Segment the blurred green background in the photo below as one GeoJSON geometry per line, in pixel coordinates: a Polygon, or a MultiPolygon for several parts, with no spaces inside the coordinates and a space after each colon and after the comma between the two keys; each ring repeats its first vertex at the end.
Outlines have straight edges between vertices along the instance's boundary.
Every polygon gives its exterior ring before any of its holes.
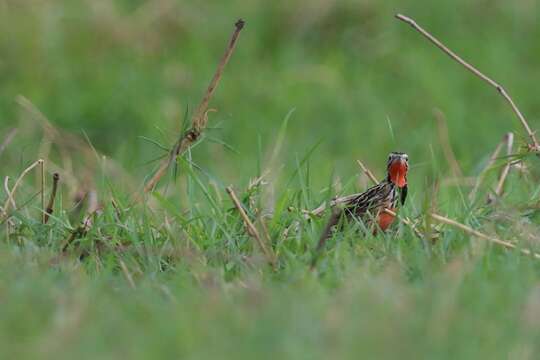
{"type": "Polygon", "coordinates": [[[498,92],[473,76],[394,16],[397,12],[411,17],[458,53],[506,88],[535,130],[540,126],[538,92],[540,73],[540,4],[533,0],[428,1],[424,0],[229,0],[225,1],[135,0],[0,0],[0,140],[14,126],[19,132],[0,158],[0,176],[13,179],[51,143],[76,142],[65,133],[43,142],[42,125],[32,104],[57,126],[88,142],[127,171],[98,171],[103,164],[85,146],[70,148],[66,157],[56,149],[45,155],[48,172],[54,162],[63,167],[60,195],[50,224],[42,225],[37,176],[29,175],[17,193],[18,210],[0,231],[0,293],[0,358],[102,359],[127,358],[316,358],[535,359],[540,350],[540,266],[528,257],[490,245],[450,227],[431,228],[425,200],[436,202],[435,210],[482,231],[533,249],[538,246],[539,190],[537,157],[526,159],[529,172],[512,170],[503,196],[493,206],[484,201],[500,166],[490,173],[475,201],[468,201],[466,193],[505,132],[515,131],[517,145],[525,143],[521,126],[498,92]],[[411,217],[423,231],[440,236],[437,241],[418,240],[402,223],[386,234],[360,236],[354,229],[333,236],[316,272],[307,271],[313,250],[326,219],[310,221],[289,206],[314,207],[340,188],[324,191],[339,176],[346,192],[367,186],[355,160],[362,159],[380,178],[389,150],[407,151],[411,162],[409,200],[400,214],[411,217]],[[127,206],[133,192],[156,165],[150,161],[165,152],[144,137],[168,147],[175,143],[186,116],[200,101],[239,17],[247,23],[210,106],[214,108],[205,141],[193,150],[193,158],[203,172],[183,172],[176,190],[149,196],[148,206],[127,206]],[[269,231],[281,264],[277,272],[266,268],[222,187],[231,183],[242,197],[250,179],[266,166],[294,182],[270,182],[254,198],[275,211],[268,217],[269,231]],[[89,198],[95,189],[104,208],[88,233],[62,258],[60,250],[85,215],[79,191],[89,198]],[[464,176],[459,188],[443,181],[456,176],[443,152],[435,114],[438,110],[446,120],[449,140],[464,176]],[[271,167],[268,162],[288,113],[289,118],[279,158],[271,167]],[[433,197],[430,185],[440,179],[443,186],[433,197]],[[297,165],[309,153],[310,167],[297,165]],[[202,173],[213,176],[195,185],[202,173]],[[121,210],[109,204],[116,195],[121,210]]]}
{"type": "Polygon", "coordinates": [[[169,146],[177,136],[186,111],[198,105],[238,17],[248,22],[210,107],[219,111],[211,116],[211,126],[219,126],[208,134],[232,146],[237,154],[209,141],[196,149],[197,162],[225,181],[237,182],[239,173],[255,175],[259,148],[264,153],[271,147],[286,114],[293,109],[281,162],[290,166],[321,140],[312,158],[317,168],[313,175],[318,184],[327,184],[332,172],[345,178],[358,172],[354,159],[361,158],[381,176],[387,152],[397,150],[409,152],[413,167],[412,183],[420,187],[426,174],[443,175],[449,173],[436,134],[434,109],[440,109],[447,119],[450,138],[458,160],[466,173],[474,171],[507,130],[522,131],[512,112],[497,92],[461,68],[407,26],[392,17],[399,12],[412,17],[466,59],[504,85],[536,129],[540,106],[536,98],[540,68],[536,65],[540,51],[537,1],[496,1],[289,1],[183,1],[171,0],[149,1],[66,1],[1,0],[0,5],[0,115],[2,132],[25,116],[14,99],[19,95],[29,98],[54,124],[80,134],[84,131],[97,149],[121,162],[130,171],[148,173],[142,165],[156,156],[156,147],[138,137],[145,136],[169,146]]]}

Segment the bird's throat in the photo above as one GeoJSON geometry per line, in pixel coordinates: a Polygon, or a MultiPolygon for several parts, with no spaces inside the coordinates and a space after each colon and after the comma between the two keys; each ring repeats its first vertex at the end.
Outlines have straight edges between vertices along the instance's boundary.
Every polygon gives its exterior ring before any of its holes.
{"type": "Polygon", "coordinates": [[[389,175],[390,181],[400,188],[403,188],[406,184],[407,186],[407,180],[406,176],[407,172],[407,165],[404,163],[400,161],[396,161],[390,165],[389,170],[389,175]]]}

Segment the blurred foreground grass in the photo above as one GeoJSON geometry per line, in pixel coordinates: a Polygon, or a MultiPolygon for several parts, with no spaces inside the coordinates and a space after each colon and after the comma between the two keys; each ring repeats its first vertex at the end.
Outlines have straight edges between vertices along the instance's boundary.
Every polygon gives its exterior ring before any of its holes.
{"type": "Polygon", "coordinates": [[[61,189],[50,224],[40,224],[39,177],[31,173],[16,194],[19,210],[0,225],[0,353],[2,358],[256,358],[477,358],[534,359],[540,348],[540,266],[536,260],[489,245],[448,227],[436,226],[437,242],[419,240],[402,224],[387,234],[361,236],[355,223],[332,239],[315,273],[307,271],[313,248],[324,225],[324,219],[307,221],[299,210],[314,208],[334,195],[361,190],[369,185],[354,161],[361,158],[381,178],[388,151],[403,150],[411,155],[410,200],[401,214],[411,217],[420,229],[432,231],[427,213],[431,207],[479,230],[533,250],[538,247],[539,161],[534,157],[525,157],[522,168],[512,168],[503,197],[487,207],[485,200],[506,160],[502,155],[488,173],[474,202],[468,198],[471,187],[505,132],[516,132],[515,152],[524,143],[517,120],[496,92],[462,69],[392,16],[398,12],[410,15],[455,50],[506,87],[536,130],[540,111],[536,97],[540,72],[535,60],[540,56],[537,2],[531,1],[428,2],[424,1],[192,1],[74,1],[0,0],[0,142],[11,128],[18,129],[14,139],[0,156],[0,176],[10,176],[10,188],[20,172],[39,157],[45,158],[48,174],[57,170],[62,175],[61,189]],[[131,199],[155,165],[155,161],[176,139],[183,123],[202,95],[235,22],[241,16],[247,25],[211,105],[210,128],[204,141],[178,162],[176,170],[143,205],[131,206],[131,199]],[[266,225],[279,261],[278,271],[271,271],[253,245],[223,188],[232,182],[253,218],[266,225]],[[104,208],[87,234],[76,241],[68,256],[59,256],[62,245],[79,224],[93,201],[104,208]],[[444,156],[434,113],[438,109],[445,117],[451,146],[464,176],[457,177],[444,156]],[[248,183],[267,171],[271,171],[257,187],[248,183]]]}

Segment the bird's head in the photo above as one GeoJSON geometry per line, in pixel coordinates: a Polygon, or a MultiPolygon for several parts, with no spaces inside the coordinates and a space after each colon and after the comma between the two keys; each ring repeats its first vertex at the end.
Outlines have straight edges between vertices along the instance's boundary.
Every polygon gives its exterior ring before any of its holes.
{"type": "Polygon", "coordinates": [[[408,154],[400,152],[392,152],[389,156],[387,164],[388,180],[400,188],[406,187],[407,183],[408,159],[408,154]]]}

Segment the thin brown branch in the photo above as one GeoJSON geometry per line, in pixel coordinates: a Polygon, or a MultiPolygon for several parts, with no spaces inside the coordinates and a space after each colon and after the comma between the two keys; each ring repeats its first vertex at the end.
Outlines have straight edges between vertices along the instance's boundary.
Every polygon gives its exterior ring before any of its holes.
{"type": "Polygon", "coordinates": [[[457,228],[472,236],[474,236],[488,241],[504,247],[510,249],[518,249],[522,253],[529,256],[533,256],[535,258],[540,259],[540,254],[529,251],[531,250],[519,248],[514,244],[507,241],[501,240],[497,238],[491,237],[472,228],[456,221],[440,215],[434,213],[430,213],[431,218],[437,221],[457,228]]]}
{"type": "Polygon", "coordinates": [[[275,268],[276,264],[276,261],[274,256],[271,252],[266,246],[259,233],[254,225],[249,218],[244,209],[241,203],[238,199],[233,189],[229,185],[226,190],[238,211],[243,220],[244,224],[249,235],[255,239],[257,244],[269,263],[275,268]]]}
{"type": "Polygon", "coordinates": [[[446,119],[443,113],[438,109],[434,109],[434,114],[437,124],[438,133],[440,144],[446,159],[450,167],[455,178],[462,178],[463,174],[450,143],[449,136],[448,128],[446,119]]]}
{"type": "Polygon", "coordinates": [[[52,189],[49,200],[47,206],[45,210],[44,219],[44,223],[46,224],[53,213],[54,209],[54,205],[58,187],[58,185],[60,177],[58,173],[54,173],[53,176],[53,180],[52,189]]]}
{"type": "Polygon", "coordinates": [[[201,102],[197,108],[191,120],[191,128],[182,135],[174,146],[168,158],[163,161],[156,172],[144,187],[144,194],[152,191],[160,180],[166,173],[171,164],[175,162],[178,156],[182,154],[199,139],[207,124],[208,105],[218,85],[223,73],[223,71],[231,56],[235,48],[239,35],[245,24],[243,20],[238,20],[235,25],[235,29],[224,54],[211,81],[201,102]]]}
{"type": "Polygon", "coordinates": [[[12,141],[16,135],[18,130],[16,129],[18,128],[13,128],[8,132],[3,141],[0,145],[0,157],[2,154],[12,141]]]}
{"type": "Polygon", "coordinates": [[[358,160],[356,161],[364,173],[375,185],[379,182],[370,170],[364,165],[362,161],[358,160]]]}
{"type": "Polygon", "coordinates": [[[533,131],[531,129],[528,123],[512,99],[502,86],[484,74],[476,68],[464,60],[427,31],[420,26],[412,19],[398,13],[395,17],[400,20],[408,24],[421,34],[450,57],[476,76],[495,88],[508,103],[524,128],[531,141],[529,148],[531,151],[540,152],[540,146],[533,131]]]}

